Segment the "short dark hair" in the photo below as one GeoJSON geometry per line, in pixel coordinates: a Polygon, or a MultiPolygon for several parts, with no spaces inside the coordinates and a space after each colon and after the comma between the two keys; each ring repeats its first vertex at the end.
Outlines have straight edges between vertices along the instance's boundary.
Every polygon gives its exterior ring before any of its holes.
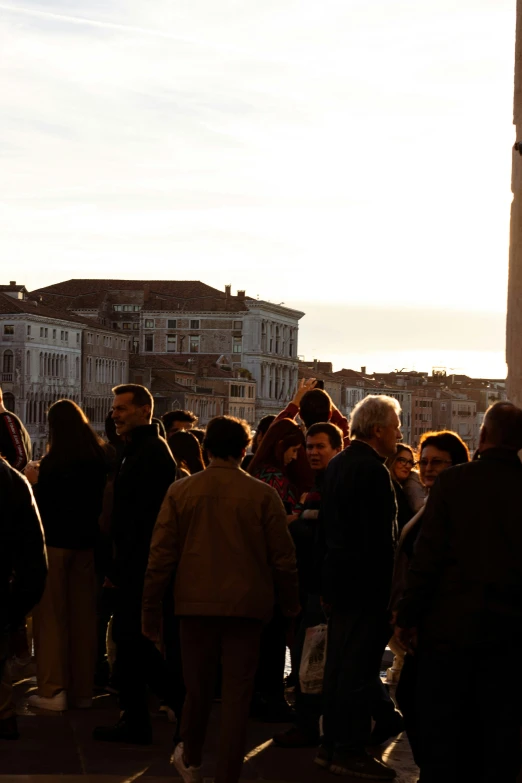
{"type": "Polygon", "coordinates": [[[149,405],[152,413],[154,406],[154,401],[151,393],[145,386],[138,384],[130,384],[122,384],[117,386],[112,389],[113,394],[117,396],[128,393],[132,393],[133,397],[132,403],[139,407],[149,405]]]}
{"type": "Polygon", "coordinates": [[[305,393],[301,400],[299,408],[299,415],[307,429],[316,423],[328,422],[330,418],[332,409],[332,401],[329,395],[323,390],[315,388],[305,393]]]}
{"type": "Polygon", "coordinates": [[[337,426],[329,422],[320,422],[312,425],[306,432],[306,438],[321,434],[327,434],[330,445],[333,449],[342,449],[344,444],[344,437],[341,429],[337,426]]]}
{"type": "Polygon", "coordinates": [[[178,410],[169,411],[162,416],[163,423],[167,431],[173,426],[174,422],[179,421],[194,424],[197,420],[197,416],[192,411],[177,409],[178,410]]]}
{"type": "Polygon", "coordinates": [[[421,455],[424,448],[429,446],[433,446],[438,449],[449,453],[453,465],[469,462],[470,458],[469,450],[467,446],[457,433],[448,430],[444,430],[439,432],[433,431],[425,433],[421,436],[419,447],[419,454],[421,455]]]}
{"type": "Polygon", "coordinates": [[[242,453],[249,445],[251,438],[250,426],[245,421],[229,416],[219,416],[212,419],[207,426],[206,433],[203,445],[212,457],[227,459],[231,457],[234,459],[240,459],[242,453]]]}
{"type": "Polygon", "coordinates": [[[508,401],[498,401],[489,407],[485,414],[483,425],[488,441],[499,447],[511,449],[518,451],[522,448],[522,409],[508,401]]]}

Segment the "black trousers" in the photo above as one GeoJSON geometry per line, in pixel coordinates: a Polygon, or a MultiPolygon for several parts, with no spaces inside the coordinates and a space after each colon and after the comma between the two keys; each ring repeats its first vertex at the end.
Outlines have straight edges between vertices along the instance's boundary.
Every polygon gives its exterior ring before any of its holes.
{"type": "Polygon", "coordinates": [[[418,654],[418,668],[416,698],[416,708],[419,719],[421,776],[422,783],[461,783],[466,780],[476,783],[515,783],[521,766],[520,709],[522,694],[519,671],[522,648],[500,649],[476,648],[445,650],[424,650],[420,647],[418,654]]]}
{"type": "Polygon", "coordinates": [[[371,718],[386,722],[394,712],[395,706],[380,678],[380,667],[383,653],[390,635],[390,629],[387,612],[373,612],[363,609],[344,611],[333,609],[329,621],[323,700],[323,718],[324,744],[333,750],[351,754],[363,752],[371,731],[371,718]]]}
{"type": "Polygon", "coordinates": [[[170,705],[174,700],[173,686],[169,677],[166,662],[154,643],[141,634],[141,591],[131,592],[119,588],[116,595],[112,631],[113,639],[117,646],[117,665],[120,707],[126,714],[128,720],[138,723],[150,721],[147,702],[147,687],[151,690],[156,696],[170,705]]]}
{"type": "Polygon", "coordinates": [[[255,694],[273,705],[284,701],[284,677],[286,650],[286,641],[287,621],[278,605],[274,607],[273,617],[263,629],[261,639],[258,669],[255,680],[255,694]]]}

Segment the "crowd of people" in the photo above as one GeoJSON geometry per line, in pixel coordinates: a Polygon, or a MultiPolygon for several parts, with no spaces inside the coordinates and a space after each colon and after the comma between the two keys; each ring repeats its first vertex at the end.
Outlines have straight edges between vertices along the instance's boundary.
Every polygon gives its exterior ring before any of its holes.
{"type": "Polygon", "coordinates": [[[289,725],[272,738],[281,749],[316,747],[315,764],[334,774],[389,781],[397,774],[374,750],[405,730],[423,783],[470,781],[515,783],[520,767],[521,688],[517,672],[522,646],[522,410],[509,402],[496,402],[485,414],[478,450],[472,457],[457,432],[424,433],[417,451],[401,441],[400,403],[386,395],[370,395],[357,404],[348,421],[312,379],[301,382],[291,403],[277,416],[265,416],[252,439],[247,423],[229,416],[217,416],[201,431],[191,411],[172,411],[155,420],[153,397],[143,385],[117,385],[104,439],[94,432],[81,408],[70,400],[58,400],[48,409],[48,450],[40,462],[30,461],[30,442],[20,419],[0,405],[0,740],[19,738],[10,675],[12,658],[31,657],[25,618],[32,616],[37,688],[28,698],[30,708],[59,711],[91,708],[95,686],[109,688],[118,694],[119,715],[113,724],[95,728],[95,740],[150,745],[153,733],[149,707],[152,693],[175,726],[172,762],[184,781],[199,782],[208,719],[214,699],[221,699],[221,724],[215,783],[237,783],[245,752],[248,718],[289,725]],[[328,627],[322,693],[308,693],[298,676],[307,630],[326,623],[328,627]],[[380,674],[386,645],[395,652],[394,681],[398,681],[394,700],[380,674]],[[288,647],[293,670],[284,680],[288,647]]]}

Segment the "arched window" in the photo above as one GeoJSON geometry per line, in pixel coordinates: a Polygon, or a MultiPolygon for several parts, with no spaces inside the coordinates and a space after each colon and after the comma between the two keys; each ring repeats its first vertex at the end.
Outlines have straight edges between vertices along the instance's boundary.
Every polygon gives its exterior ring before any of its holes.
{"type": "MultiPolygon", "coordinates": [[[[14,413],[15,411],[15,399],[14,395],[10,392],[4,392],[3,397],[3,401],[6,408],[10,411],[14,413]]],[[[5,358],[5,353],[4,356],[5,358]]]]}
{"type": "Polygon", "coordinates": [[[27,350],[26,355],[26,374],[29,375],[31,374],[31,352],[27,350]]]}
{"type": "MultiPolygon", "coordinates": [[[[14,356],[12,350],[5,350],[3,357],[3,368],[2,370],[4,374],[12,374],[13,372],[14,360],[14,356]]],[[[8,407],[7,404],[6,402],[6,407],[8,407]]]]}
{"type": "Polygon", "coordinates": [[[76,357],[75,362],[75,376],[76,380],[79,380],[80,376],[80,370],[79,357],[76,357]]]}
{"type": "Polygon", "coordinates": [[[42,376],[44,375],[44,367],[43,354],[44,353],[40,352],[39,357],[39,375],[42,376]]]}

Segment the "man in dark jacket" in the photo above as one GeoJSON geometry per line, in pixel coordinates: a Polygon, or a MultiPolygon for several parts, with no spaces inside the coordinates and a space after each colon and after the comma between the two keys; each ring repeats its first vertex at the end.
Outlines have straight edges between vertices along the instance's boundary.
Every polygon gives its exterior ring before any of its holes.
{"type": "Polygon", "coordinates": [[[148,744],[153,740],[147,703],[147,684],[159,695],[166,695],[167,672],[163,658],[152,642],[141,634],[141,601],[152,533],[157,516],[167,490],[175,478],[176,464],[165,440],[159,436],[157,424],[152,422],[153,398],[147,388],[136,384],[115,386],[112,412],[117,434],[125,440],[123,456],[115,478],[111,528],[114,556],[108,577],[108,585],[115,587],[115,609],[113,619],[113,638],[117,646],[117,675],[122,714],[116,726],[95,728],[94,738],[99,740],[148,744]]]}
{"type": "Polygon", "coordinates": [[[447,783],[466,780],[502,783],[515,783],[520,765],[520,710],[522,691],[518,674],[522,651],[522,464],[516,452],[522,448],[522,410],[507,402],[498,402],[487,410],[481,431],[478,460],[443,471],[431,490],[403,598],[399,605],[396,636],[403,647],[420,659],[417,689],[421,737],[421,770],[423,783],[443,780],[447,783]]]}
{"type": "Polygon", "coordinates": [[[13,413],[5,408],[3,401],[3,396],[1,386],[0,388],[0,453],[10,465],[20,471],[24,469],[31,457],[31,443],[29,434],[20,419],[13,413]]]}
{"type": "Polygon", "coordinates": [[[400,406],[394,398],[379,395],[367,397],[353,409],[350,424],[350,446],[330,461],[324,484],[321,517],[325,528],[326,554],[323,582],[323,600],[331,607],[324,684],[324,740],[315,762],[335,773],[387,780],[395,777],[395,771],[367,753],[365,747],[370,741],[371,717],[375,718],[377,732],[381,738],[392,736],[402,729],[402,718],[385,692],[379,676],[381,658],[390,635],[387,612],[390,591],[396,535],[396,502],[390,475],[384,464],[385,459],[395,453],[400,434],[400,406]]]}
{"type": "Polygon", "coordinates": [[[7,664],[9,633],[25,622],[25,616],[39,601],[44,589],[47,570],[47,563],[43,531],[31,488],[26,479],[8,465],[4,459],[0,459],[0,739],[18,739],[18,733],[15,710],[11,701],[11,686],[7,664]]]}

